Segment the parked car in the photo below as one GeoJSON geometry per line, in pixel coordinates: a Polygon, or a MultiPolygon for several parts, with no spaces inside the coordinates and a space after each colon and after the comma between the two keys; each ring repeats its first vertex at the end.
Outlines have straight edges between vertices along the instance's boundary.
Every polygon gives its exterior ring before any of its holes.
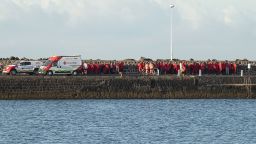
{"type": "Polygon", "coordinates": [[[83,73],[83,65],[82,61],[81,56],[52,56],[41,66],[39,70],[39,74],[48,75],[50,76],[55,75],[73,75],[75,76],[83,73]]]}
{"type": "Polygon", "coordinates": [[[43,63],[40,61],[17,61],[17,62],[11,65],[6,66],[3,70],[3,74],[14,75],[18,74],[19,73],[26,73],[31,75],[36,74],[37,74],[40,67],[43,63]]]}

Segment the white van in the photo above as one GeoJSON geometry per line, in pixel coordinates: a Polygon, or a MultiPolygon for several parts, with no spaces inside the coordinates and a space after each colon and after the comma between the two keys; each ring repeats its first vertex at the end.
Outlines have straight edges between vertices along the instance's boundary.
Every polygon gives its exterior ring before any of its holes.
{"type": "Polygon", "coordinates": [[[83,66],[81,56],[52,56],[41,66],[39,70],[39,74],[50,75],[48,76],[55,75],[60,75],[64,74],[71,75],[77,75],[82,74],[83,70],[83,66]]]}

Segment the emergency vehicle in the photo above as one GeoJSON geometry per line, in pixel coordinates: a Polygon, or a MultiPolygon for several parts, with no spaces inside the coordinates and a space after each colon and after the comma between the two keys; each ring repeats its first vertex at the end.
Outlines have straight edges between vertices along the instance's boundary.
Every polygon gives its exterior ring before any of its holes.
{"type": "Polygon", "coordinates": [[[36,74],[37,74],[40,67],[41,65],[42,67],[43,62],[39,61],[16,61],[18,62],[13,63],[15,64],[9,65],[4,68],[2,73],[5,74],[11,75],[15,75],[19,73],[26,73],[31,75],[36,74]]]}
{"type": "Polygon", "coordinates": [[[55,75],[73,75],[75,76],[83,73],[83,65],[82,61],[81,56],[52,56],[41,66],[39,70],[39,74],[48,75],[50,76],[55,75]]]}

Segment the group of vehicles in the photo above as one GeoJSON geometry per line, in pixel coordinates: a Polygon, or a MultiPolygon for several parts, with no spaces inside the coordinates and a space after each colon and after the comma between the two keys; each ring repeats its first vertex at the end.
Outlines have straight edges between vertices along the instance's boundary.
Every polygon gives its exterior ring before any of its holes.
{"type": "Polygon", "coordinates": [[[52,56],[46,61],[44,63],[40,61],[19,61],[11,65],[6,66],[3,70],[2,73],[8,75],[15,75],[24,73],[25,74],[34,75],[38,75],[39,74],[52,76],[53,75],[73,75],[75,76],[83,73],[83,65],[82,61],[81,56],[52,56]]]}

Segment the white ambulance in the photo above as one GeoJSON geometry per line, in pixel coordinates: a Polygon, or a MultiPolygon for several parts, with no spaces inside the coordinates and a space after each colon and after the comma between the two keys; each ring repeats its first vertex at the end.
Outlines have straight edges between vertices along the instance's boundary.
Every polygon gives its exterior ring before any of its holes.
{"type": "Polygon", "coordinates": [[[83,65],[82,61],[81,56],[52,56],[41,66],[39,70],[39,74],[48,75],[50,76],[55,75],[75,75],[73,76],[79,75],[83,73],[83,65]]]}

